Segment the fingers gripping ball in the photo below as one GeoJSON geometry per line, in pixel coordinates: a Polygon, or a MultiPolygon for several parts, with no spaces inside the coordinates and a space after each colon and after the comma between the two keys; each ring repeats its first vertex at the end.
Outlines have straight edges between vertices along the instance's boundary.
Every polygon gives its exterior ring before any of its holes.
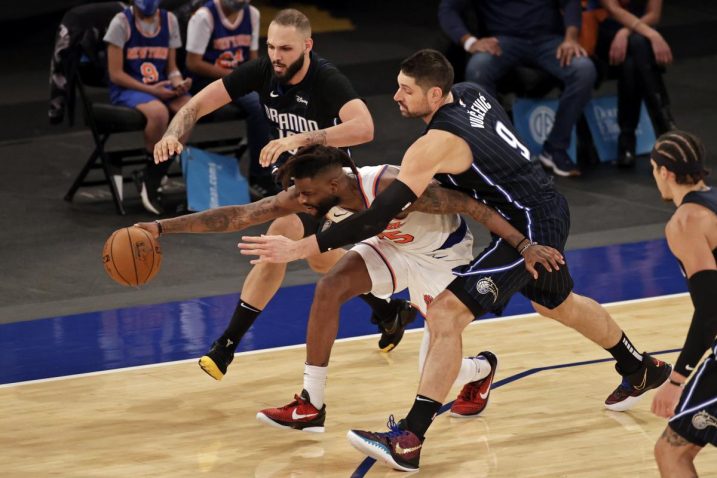
{"type": "Polygon", "coordinates": [[[159,271],[162,257],[159,243],[151,235],[148,231],[135,227],[126,227],[116,231],[106,240],[103,251],[103,264],[108,275],[116,282],[122,285],[134,287],[148,283],[159,271]]]}

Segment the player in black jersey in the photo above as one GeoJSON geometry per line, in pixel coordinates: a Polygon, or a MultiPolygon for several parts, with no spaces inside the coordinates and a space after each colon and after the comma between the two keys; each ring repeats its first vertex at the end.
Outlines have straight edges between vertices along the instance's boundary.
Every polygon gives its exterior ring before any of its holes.
{"type": "MultiPolygon", "coordinates": [[[[373,123],[371,114],[346,77],[334,66],[314,53],[309,20],[303,13],[293,9],[280,10],[271,23],[267,35],[268,56],[243,63],[230,74],[212,83],[197,94],[174,117],[161,141],[154,146],[155,162],[161,162],[182,151],[183,147],[178,138],[189,132],[199,118],[252,91],[257,91],[275,137],[261,150],[260,163],[265,166],[275,163],[282,153],[293,151],[300,146],[316,144],[344,147],[369,142],[373,137],[373,123]]],[[[216,380],[222,379],[233,358],[238,343],[281,285],[286,269],[284,265],[263,264],[252,269],[244,282],[240,299],[227,329],[214,343],[208,353],[199,360],[201,368],[216,380]]],[[[373,313],[371,320],[377,324],[382,334],[379,347],[387,352],[395,347],[401,339],[405,326],[416,318],[416,311],[404,300],[386,301],[370,295],[362,295],[363,299],[371,306],[373,313]]],[[[280,234],[297,239],[317,231],[321,225],[317,219],[303,213],[277,219],[269,227],[269,234],[280,234]]],[[[309,265],[317,272],[324,272],[344,254],[346,250],[340,249],[308,258],[309,265]]]]}
{"type": "MultiPolygon", "coordinates": [[[[398,423],[389,420],[391,432],[379,433],[351,430],[349,440],[359,450],[400,470],[411,471],[418,469],[424,435],[440,408],[455,378],[461,355],[461,332],[472,320],[488,312],[500,313],[514,293],[519,292],[530,299],[536,311],[573,328],[611,353],[617,361],[616,369],[624,379],[604,403],[608,409],[619,411],[628,409],[649,390],[663,384],[671,370],[671,366],[637,350],[604,308],[593,300],[572,292],[573,282],[566,265],[533,278],[524,270],[522,252],[538,243],[564,250],[570,223],[568,206],[563,196],[555,190],[550,179],[530,157],[528,150],[519,140],[507,115],[496,100],[475,85],[462,83],[453,86],[453,68],[443,55],[433,50],[421,50],[403,62],[398,77],[399,88],[394,97],[404,117],[420,117],[428,124],[425,134],[415,141],[405,153],[397,180],[377,197],[371,207],[315,236],[293,241],[279,237],[244,238],[242,253],[261,256],[253,262],[275,261],[284,262],[358,241],[380,232],[393,217],[414,202],[434,177],[446,186],[457,188],[501,213],[524,236],[510,242],[494,236],[491,244],[468,265],[456,271],[457,278],[430,305],[426,319],[430,326],[431,344],[414,404],[406,418],[398,423]]],[[[487,396],[490,384],[476,382],[476,396],[487,396]]]]}
{"type": "Polygon", "coordinates": [[[708,444],[717,445],[717,301],[714,294],[717,289],[717,190],[706,185],[704,179],[708,172],[703,167],[704,148],[700,140],[692,134],[681,131],[672,131],[659,137],[651,154],[654,178],[663,199],[674,203],[677,209],[667,224],[665,231],[669,247],[678,260],[688,282],[688,287],[694,308],[694,315],[682,350],[668,381],[656,392],[651,409],[658,416],[669,418],[669,423],[656,444],[655,455],[662,477],[687,477],[698,476],[693,461],[701,449],[708,444]],[[698,362],[709,349],[711,354],[698,366],[698,362]],[[688,384],[684,383],[694,370],[694,375],[688,384]]]}

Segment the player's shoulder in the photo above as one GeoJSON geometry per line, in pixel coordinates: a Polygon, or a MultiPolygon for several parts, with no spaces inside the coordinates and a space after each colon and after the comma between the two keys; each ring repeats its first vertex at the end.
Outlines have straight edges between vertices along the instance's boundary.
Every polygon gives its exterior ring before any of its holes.
{"type": "Polygon", "coordinates": [[[714,212],[707,208],[701,205],[693,203],[686,203],[678,207],[666,225],[665,232],[668,237],[678,237],[691,235],[714,223],[716,218],[714,212]]]}

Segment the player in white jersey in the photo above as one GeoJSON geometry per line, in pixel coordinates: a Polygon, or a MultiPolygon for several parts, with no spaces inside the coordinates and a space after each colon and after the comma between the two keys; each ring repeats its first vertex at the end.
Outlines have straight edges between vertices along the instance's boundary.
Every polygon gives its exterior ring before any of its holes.
{"type": "MultiPolygon", "coordinates": [[[[345,254],[317,284],[307,335],[307,354],[302,392],[288,405],[259,411],[257,419],[274,426],[316,432],[323,432],[325,418],[324,391],[331,346],[336,337],[338,320],[316,321],[315,316],[337,317],[341,305],[351,298],[370,291],[374,296],[385,297],[408,288],[413,305],[425,314],[429,302],[453,280],[452,269],[469,262],[472,252],[472,236],[459,213],[467,214],[483,224],[494,233],[517,246],[524,237],[496,212],[478,201],[465,201],[464,193],[440,188],[437,183],[428,189],[416,205],[398,214],[381,233],[358,244],[345,254]]],[[[318,146],[302,149],[282,167],[280,175],[285,186],[294,181],[299,201],[309,212],[337,221],[343,220],[353,213],[370,207],[376,195],[393,182],[398,173],[398,168],[390,166],[355,168],[346,154],[338,149],[318,146]],[[340,167],[351,164],[353,175],[340,167]]],[[[463,359],[457,382],[461,384],[491,382],[495,372],[497,360],[491,352],[482,352],[476,356],[463,359]]],[[[526,250],[526,267],[534,276],[538,274],[533,266],[538,261],[547,268],[556,267],[562,258],[555,249],[540,247],[532,251],[526,250]]],[[[461,416],[475,416],[487,405],[488,390],[483,395],[475,394],[475,402],[468,413],[455,413],[461,416]]],[[[428,352],[428,334],[424,332],[424,339],[419,357],[419,371],[428,352]]]]}
{"type": "MultiPolygon", "coordinates": [[[[341,279],[342,284],[352,284],[353,290],[337,288],[342,302],[359,293],[373,291],[384,296],[408,288],[415,306],[424,314],[429,301],[452,280],[452,268],[466,263],[471,258],[472,237],[459,213],[473,217],[494,233],[517,245],[523,236],[491,209],[476,201],[465,201],[461,192],[445,189],[435,184],[406,212],[400,215],[382,233],[359,244],[346,254],[350,260],[339,270],[329,270],[331,282],[341,279]]],[[[184,233],[233,232],[280,217],[302,212],[336,223],[371,204],[376,194],[385,188],[397,174],[397,168],[390,166],[356,168],[344,152],[336,148],[321,146],[303,148],[285,167],[283,175],[287,182],[294,179],[295,185],[276,195],[251,204],[223,207],[170,219],[137,224],[157,237],[161,234],[184,233]]],[[[494,356],[488,352],[466,360],[458,380],[465,382],[473,380],[491,380],[495,370],[494,356]]],[[[530,274],[536,274],[534,265],[554,266],[561,257],[554,249],[540,246],[526,250],[526,268],[530,274]]],[[[321,404],[320,425],[317,411],[307,413],[315,420],[283,424],[280,418],[271,424],[322,432],[325,413],[321,404]]],[[[321,391],[313,394],[323,401],[323,382],[315,380],[315,366],[307,359],[309,389],[314,389],[314,383],[319,383],[321,391]]],[[[419,364],[421,368],[428,348],[428,334],[424,333],[419,364]]],[[[301,402],[305,408],[315,406],[307,399],[301,402]]],[[[272,414],[267,410],[259,414],[264,416],[272,414]]]]}

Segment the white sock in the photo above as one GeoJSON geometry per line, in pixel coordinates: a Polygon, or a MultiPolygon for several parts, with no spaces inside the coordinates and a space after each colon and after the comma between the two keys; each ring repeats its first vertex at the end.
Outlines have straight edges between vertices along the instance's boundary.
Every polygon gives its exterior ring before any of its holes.
{"type": "MultiPolygon", "coordinates": [[[[467,357],[462,359],[461,366],[457,377],[454,383],[454,386],[458,385],[461,386],[467,383],[479,380],[486,377],[490,373],[491,369],[490,363],[486,359],[482,357],[467,357]]],[[[424,332],[421,345],[419,351],[419,358],[418,363],[419,369],[419,373],[422,373],[428,351],[430,347],[430,335],[427,321],[424,326],[424,332]]]]}
{"type": "Polygon", "coordinates": [[[310,401],[319,411],[322,408],[324,401],[325,383],[326,385],[328,367],[313,366],[311,365],[305,364],[304,378],[303,383],[303,388],[309,393],[310,401]]]}

